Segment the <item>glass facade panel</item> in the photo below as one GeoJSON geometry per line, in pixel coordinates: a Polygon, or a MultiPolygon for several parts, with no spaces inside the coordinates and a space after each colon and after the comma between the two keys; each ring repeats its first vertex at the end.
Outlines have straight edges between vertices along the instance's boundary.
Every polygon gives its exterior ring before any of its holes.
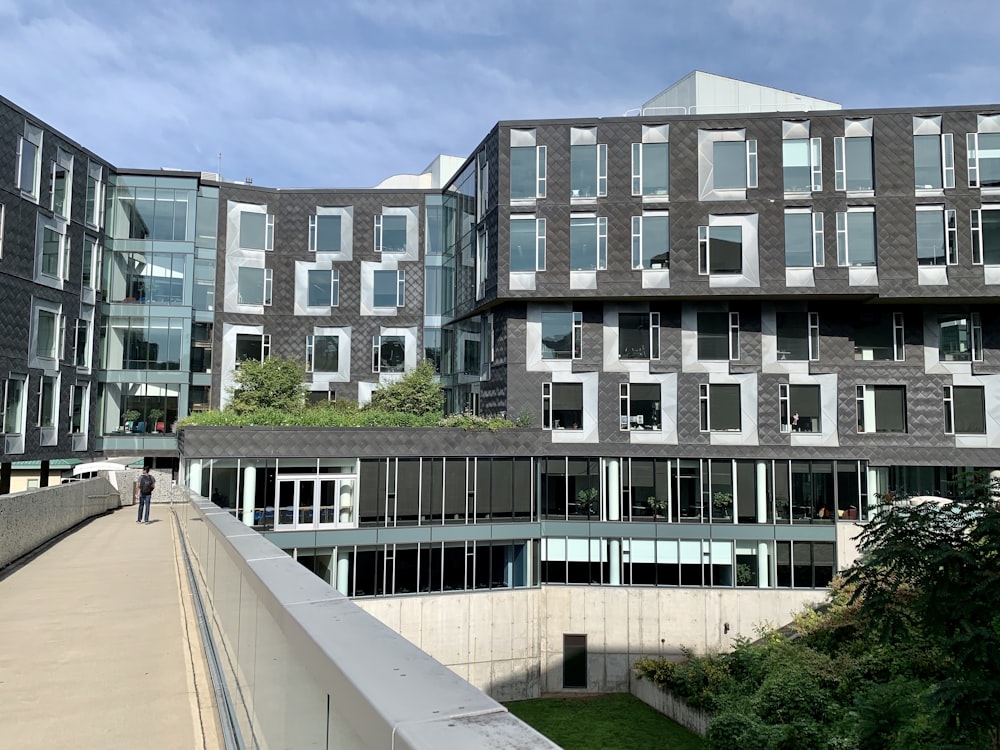
{"type": "Polygon", "coordinates": [[[808,139],[787,139],[782,141],[783,157],[783,170],[784,192],[788,193],[797,192],[810,192],[812,188],[812,176],[810,162],[810,143],[808,139]]]}
{"type": "Polygon", "coordinates": [[[848,254],[849,252],[848,263],[852,266],[876,266],[876,253],[874,212],[847,212],[848,254]]]}
{"type": "Polygon", "coordinates": [[[940,135],[913,136],[915,184],[915,189],[943,189],[942,168],[941,139],[940,135]]]}
{"type": "Polygon", "coordinates": [[[571,189],[573,197],[596,197],[598,193],[598,147],[594,145],[571,146],[571,189]]]}
{"type": "Polygon", "coordinates": [[[514,272],[537,270],[537,220],[512,219],[510,223],[510,270],[514,272]]]}
{"type": "Polygon", "coordinates": [[[511,200],[526,199],[535,199],[537,189],[537,162],[536,147],[511,147],[510,152],[510,196],[511,200]]]}
{"type": "Polygon", "coordinates": [[[945,265],[947,261],[944,211],[933,210],[935,211],[916,211],[917,260],[919,265],[945,265]]]}
{"type": "Polygon", "coordinates": [[[984,188],[995,188],[1000,187],[1000,133],[978,133],[978,161],[980,186],[984,188]]]}
{"type": "Polygon", "coordinates": [[[642,196],[665,196],[669,194],[669,143],[642,143],[641,149],[642,196]]]}
{"type": "MultiPolygon", "coordinates": [[[[341,252],[341,215],[320,214],[315,217],[316,227],[315,252],[341,252]]],[[[405,240],[405,217],[398,217],[404,219],[404,242],[405,240]]]]}
{"type": "Polygon", "coordinates": [[[814,263],[813,228],[813,218],[811,213],[785,213],[785,267],[812,267],[814,263]]]}
{"type": "Polygon", "coordinates": [[[713,146],[713,189],[745,189],[747,185],[747,153],[745,141],[714,141],[713,146]]]}

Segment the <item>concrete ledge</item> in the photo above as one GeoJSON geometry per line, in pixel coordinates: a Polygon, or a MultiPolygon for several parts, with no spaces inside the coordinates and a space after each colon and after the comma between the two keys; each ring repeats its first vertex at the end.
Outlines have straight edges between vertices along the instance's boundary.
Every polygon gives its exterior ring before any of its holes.
{"type": "Polygon", "coordinates": [[[8,565],[82,522],[120,506],[119,494],[105,477],[86,480],[32,490],[11,495],[0,496],[0,569],[8,565]]]}

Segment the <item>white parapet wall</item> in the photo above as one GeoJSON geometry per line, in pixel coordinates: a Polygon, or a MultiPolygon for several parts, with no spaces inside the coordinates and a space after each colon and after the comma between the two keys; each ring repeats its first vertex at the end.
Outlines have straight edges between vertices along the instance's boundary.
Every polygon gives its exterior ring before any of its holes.
{"type": "Polygon", "coordinates": [[[34,489],[10,495],[0,496],[0,568],[4,567],[86,520],[120,506],[119,495],[106,478],[94,478],[48,487],[34,489]]]}

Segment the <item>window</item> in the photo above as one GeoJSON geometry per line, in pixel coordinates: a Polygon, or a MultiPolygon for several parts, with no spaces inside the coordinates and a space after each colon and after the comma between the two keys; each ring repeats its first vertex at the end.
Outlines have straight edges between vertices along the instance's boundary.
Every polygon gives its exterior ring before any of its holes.
{"type": "Polygon", "coordinates": [[[640,216],[632,217],[632,269],[669,269],[670,257],[669,215],[665,212],[649,213],[640,216]]]}
{"type": "Polygon", "coordinates": [[[37,427],[50,428],[56,427],[58,416],[58,404],[59,400],[58,385],[58,376],[43,375],[40,380],[37,421],[37,427]]]}
{"type": "Polygon", "coordinates": [[[529,217],[512,217],[510,224],[510,272],[537,271],[544,271],[546,264],[546,220],[529,217]]]}
{"type": "Polygon", "coordinates": [[[26,387],[24,378],[11,377],[5,381],[3,396],[2,430],[3,434],[16,435],[23,433],[25,421],[25,403],[24,396],[26,387]]]}
{"type": "Polygon", "coordinates": [[[477,221],[481,221],[490,207],[489,198],[489,163],[485,149],[480,151],[477,155],[476,193],[477,201],[477,221]]]}
{"type": "Polygon", "coordinates": [[[247,359],[262,362],[270,356],[270,350],[271,338],[269,334],[237,334],[236,338],[235,359],[238,367],[240,362],[247,359]]]}
{"type": "Polygon", "coordinates": [[[484,297],[486,293],[486,284],[489,267],[488,263],[489,257],[488,238],[488,234],[485,228],[477,232],[476,268],[476,299],[480,299],[484,297]]]}
{"type": "Polygon", "coordinates": [[[444,247],[445,228],[444,219],[445,209],[441,202],[441,196],[427,196],[425,207],[425,255],[442,255],[444,247]]]}
{"type": "Polygon", "coordinates": [[[510,201],[519,201],[530,202],[546,196],[546,147],[535,145],[535,130],[516,130],[512,129],[510,133],[511,140],[510,159],[510,201]]]}
{"type": "Polygon", "coordinates": [[[541,327],[542,359],[580,359],[582,355],[582,312],[542,312],[541,317],[541,327]]]}
{"type": "Polygon", "coordinates": [[[375,270],[373,276],[373,307],[404,307],[404,286],[405,272],[401,270],[375,270]]]}
{"type": "Polygon", "coordinates": [[[858,433],[883,432],[906,433],[906,403],[905,386],[891,385],[859,385],[856,390],[858,433]]]}
{"type": "MultiPolygon", "coordinates": [[[[108,256],[113,269],[105,280],[107,284],[105,300],[133,303],[181,304],[184,298],[187,268],[192,256],[181,253],[151,252],[114,252],[108,256]]],[[[211,280],[214,285],[214,275],[211,280]]]]}
{"type": "Polygon", "coordinates": [[[82,280],[81,285],[83,289],[95,290],[100,275],[99,271],[100,265],[100,249],[95,238],[89,236],[85,236],[83,246],[82,271],[82,280]]]}
{"type": "Polygon", "coordinates": [[[878,313],[865,311],[860,314],[855,322],[854,337],[855,341],[854,358],[858,361],[905,361],[904,315],[900,312],[890,313],[878,313]]]}
{"type": "Polygon", "coordinates": [[[954,156],[953,134],[913,135],[914,161],[914,181],[916,190],[939,190],[955,187],[954,156]]]}
{"type": "Polygon", "coordinates": [[[543,429],[552,430],[581,430],[583,423],[583,383],[543,383],[543,429]]]}
{"type": "Polygon", "coordinates": [[[36,312],[36,323],[35,356],[42,359],[56,360],[60,358],[62,326],[61,314],[55,311],[38,308],[36,312]]]}
{"type": "Polygon", "coordinates": [[[607,195],[607,144],[595,144],[586,145],[571,145],[570,152],[571,191],[572,198],[588,198],[603,197],[607,195]]]}
{"type": "Polygon", "coordinates": [[[194,240],[195,222],[196,190],[191,189],[152,187],[130,187],[120,176],[116,195],[119,206],[115,210],[115,235],[121,238],[149,240],[190,241],[194,240]]]}
{"type": "Polygon", "coordinates": [[[821,138],[791,138],[782,141],[784,193],[803,193],[818,192],[822,190],[822,163],[821,138]]]}
{"type": "Polygon", "coordinates": [[[1000,133],[992,132],[990,133],[969,133],[967,139],[969,186],[984,188],[1000,188],[1000,133]]]}
{"type": "Polygon", "coordinates": [[[814,212],[809,209],[785,209],[785,264],[787,268],[800,267],[822,267],[824,263],[824,229],[822,212],[814,212]]]}
{"type": "Polygon", "coordinates": [[[779,384],[780,432],[793,432],[818,433],[822,431],[821,424],[821,389],[819,385],[801,385],[779,384]]]}
{"type": "Polygon", "coordinates": [[[740,388],[739,384],[702,384],[699,386],[700,426],[701,432],[730,431],[741,431],[741,425],[740,388]]]}
{"type": "Polygon", "coordinates": [[[632,143],[632,194],[637,196],[661,198],[666,199],[669,195],[669,143],[665,142],[632,143]]]}
{"type": "Polygon", "coordinates": [[[835,137],[835,189],[840,191],[853,192],[874,192],[873,148],[871,136],[860,136],[856,137],[835,137]]]}
{"type": "Polygon", "coordinates": [[[856,209],[849,208],[847,212],[837,212],[837,232],[838,266],[872,267],[876,265],[875,219],[874,208],[861,207],[856,209]]]}
{"type": "Polygon", "coordinates": [[[42,129],[25,122],[23,134],[18,140],[17,161],[17,185],[24,197],[38,202],[40,193],[41,171],[41,157],[43,134],[42,129]]]}
{"type": "Polygon", "coordinates": [[[85,214],[85,222],[92,227],[99,228],[102,224],[104,199],[103,192],[103,167],[90,161],[88,168],[85,214]]]}
{"type": "Polygon", "coordinates": [[[570,270],[603,270],[607,268],[607,219],[603,217],[583,216],[572,216],[570,222],[570,270]]]}
{"type": "Polygon", "coordinates": [[[753,188],[757,187],[757,140],[716,140],[712,145],[712,186],[714,190],[725,190],[753,188]]]}
{"type": "Polygon", "coordinates": [[[317,214],[309,217],[309,251],[314,252],[341,252],[341,235],[342,229],[341,222],[342,216],[335,214],[317,214]]]}
{"type": "Polygon", "coordinates": [[[103,368],[111,370],[179,370],[183,352],[188,353],[193,347],[184,348],[184,341],[190,326],[190,318],[176,318],[145,316],[123,317],[111,318],[104,324],[101,337],[103,349],[103,368]]]}
{"type": "Polygon", "coordinates": [[[620,388],[620,430],[661,430],[661,406],[660,383],[621,383],[620,388]]]}
{"type": "Polygon", "coordinates": [[[715,361],[738,360],[740,356],[739,323],[739,312],[698,312],[697,317],[698,333],[698,359],[704,361],[715,361]]]}
{"type": "Polygon", "coordinates": [[[397,335],[377,335],[373,337],[372,360],[372,373],[402,373],[405,369],[405,337],[397,335]]]}
{"type": "Polygon", "coordinates": [[[326,270],[308,269],[308,291],[307,304],[311,307],[336,307],[339,303],[339,269],[326,270]]]}
{"type": "Polygon", "coordinates": [[[975,386],[944,386],[944,400],[945,434],[986,434],[985,392],[983,387],[975,386]]]}
{"type": "Polygon", "coordinates": [[[339,337],[335,335],[311,335],[306,337],[306,372],[339,372],[339,337]]]}
{"type": "Polygon", "coordinates": [[[77,368],[88,369],[91,367],[91,348],[90,321],[83,319],[77,319],[75,324],[74,341],[74,364],[77,368]]]}
{"type": "Polygon", "coordinates": [[[238,271],[238,297],[240,305],[257,305],[270,306],[272,299],[272,269],[240,267],[238,271]]]}
{"type": "Polygon", "coordinates": [[[0,258],[4,257],[3,256],[4,234],[5,222],[5,208],[4,204],[0,203],[0,258]]]}
{"type": "Polygon", "coordinates": [[[62,149],[57,148],[57,158],[51,163],[50,196],[50,208],[56,216],[69,219],[72,197],[73,156],[62,149]]]}
{"type": "Polygon", "coordinates": [[[259,212],[241,211],[239,229],[239,247],[244,249],[273,251],[274,227],[274,216],[270,214],[259,212]]]}
{"type": "Polygon", "coordinates": [[[956,265],[957,261],[957,237],[956,210],[946,210],[943,206],[918,206],[916,211],[917,265],[926,266],[956,265]]]}
{"type": "Polygon", "coordinates": [[[38,268],[40,274],[55,279],[61,280],[68,274],[69,268],[69,242],[64,233],[53,224],[46,223],[41,226],[41,243],[38,268]]]}
{"type": "Polygon", "coordinates": [[[979,313],[971,313],[967,315],[952,315],[939,317],[939,361],[983,361],[983,348],[981,318],[979,313]]]}
{"type": "Polygon", "coordinates": [[[699,275],[724,274],[738,274],[742,272],[742,257],[743,253],[742,238],[742,228],[737,226],[700,226],[699,231],[699,275]]]}
{"type": "Polygon", "coordinates": [[[657,311],[648,313],[619,313],[618,318],[619,348],[619,358],[626,360],[644,360],[659,359],[660,353],[659,339],[660,335],[660,315],[657,311]]]}
{"type": "Polygon", "coordinates": [[[87,385],[74,384],[71,392],[70,413],[70,430],[71,434],[85,434],[87,431],[87,422],[86,418],[88,413],[89,389],[87,385]]]}
{"type": "Polygon", "coordinates": [[[403,215],[376,215],[374,219],[375,225],[375,251],[389,253],[405,253],[407,248],[407,217],[403,215]]]}
{"type": "Polygon", "coordinates": [[[995,266],[1000,264],[1000,207],[992,207],[972,210],[970,216],[971,221],[972,251],[973,263],[979,265],[995,266]]]}
{"type": "Polygon", "coordinates": [[[818,312],[784,312],[778,311],[776,315],[777,343],[777,356],[779,361],[817,361],[819,357],[819,327],[818,312]]]}

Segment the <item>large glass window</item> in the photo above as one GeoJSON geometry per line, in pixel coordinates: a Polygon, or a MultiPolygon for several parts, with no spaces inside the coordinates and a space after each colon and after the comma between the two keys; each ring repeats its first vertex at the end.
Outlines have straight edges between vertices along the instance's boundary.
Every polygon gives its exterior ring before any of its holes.
{"type": "Polygon", "coordinates": [[[91,364],[90,331],[90,321],[83,319],[77,319],[75,324],[74,347],[74,356],[73,360],[76,367],[84,369],[89,369],[91,364]]]}
{"type": "Polygon", "coordinates": [[[178,417],[179,386],[175,384],[141,383],[115,384],[105,385],[104,433],[121,433],[154,434],[171,432],[178,417]]]}
{"type": "Polygon", "coordinates": [[[18,141],[18,165],[17,172],[18,180],[17,184],[23,195],[35,201],[39,200],[41,176],[41,157],[43,134],[42,129],[25,122],[23,134],[18,141]]]}
{"type": "Polygon", "coordinates": [[[739,314],[735,312],[720,312],[710,311],[697,313],[698,359],[704,361],[736,360],[740,358],[739,341],[739,314]]]}
{"type": "Polygon", "coordinates": [[[969,181],[970,187],[993,188],[1000,188],[1000,133],[970,133],[968,137],[968,159],[969,181]]]}
{"type": "Polygon", "coordinates": [[[873,140],[870,136],[835,138],[835,189],[850,192],[870,192],[874,190],[873,140]]]}
{"type": "Polygon", "coordinates": [[[56,426],[56,422],[58,417],[59,395],[58,389],[59,383],[58,377],[44,375],[40,378],[38,408],[38,419],[37,426],[47,428],[56,426]]]}
{"type": "Polygon", "coordinates": [[[373,307],[402,307],[404,303],[404,270],[375,270],[373,276],[373,307]]]}
{"type": "Polygon", "coordinates": [[[43,309],[36,309],[36,336],[35,355],[40,358],[51,359],[59,359],[61,324],[61,316],[56,312],[43,309]]]}
{"type": "Polygon", "coordinates": [[[570,270],[602,270],[607,268],[607,219],[603,217],[572,217],[570,221],[570,270]]]}
{"type": "Polygon", "coordinates": [[[669,143],[663,142],[655,143],[632,143],[632,165],[633,171],[632,194],[647,197],[667,197],[669,193],[669,143]]]}
{"type": "Polygon", "coordinates": [[[620,388],[620,430],[661,430],[661,387],[659,383],[621,383],[620,388]]]}
{"type": "Polygon", "coordinates": [[[512,217],[510,224],[510,268],[511,272],[536,271],[545,270],[546,219],[512,217]]]}
{"type": "Polygon", "coordinates": [[[913,136],[915,189],[920,190],[938,190],[954,187],[954,168],[953,135],[949,134],[917,135],[913,136]]]}
{"type": "Polygon", "coordinates": [[[331,270],[324,269],[320,270],[314,269],[308,269],[308,291],[307,304],[311,307],[334,307],[339,305],[339,270],[335,269],[331,270]]]}
{"type": "Polygon", "coordinates": [[[71,393],[70,416],[70,430],[72,434],[81,434],[86,433],[89,395],[89,386],[74,384],[71,393]]]}
{"type": "Polygon", "coordinates": [[[659,359],[660,314],[655,312],[649,313],[619,313],[618,320],[619,346],[619,358],[627,360],[642,360],[659,359]]]}
{"type": "Polygon", "coordinates": [[[717,141],[713,142],[712,169],[712,187],[717,190],[736,189],[745,189],[749,187],[756,187],[756,141],[751,140],[747,141],[717,141]]]}
{"type": "Polygon", "coordinates": [[[85,210],[85,220],[88,225],[95,227],[100,227],[103,208],[103,168],[100,164],[88,163],[88,171],[85,210]]]}
{"type": "Polygon", "coordinates": [[[787,312],[777,311],[776,316],[777,335],[776,339],[778,360],[801,361],[814,361],[819,359],[819,326],[818,313],[812,312],[787,312]]]}
{"type": "Polygon", "coordinates": [[[40,273],[55,278],[62,278],[63,247],[66,240],[65,236],[54,228],[45,225],[42,230],[42,239],[40,273]]]}
{"type": "Polygon", "coordinates": [[[799,138],[782,140],[783,171],[784,193],[806,193],[822,190],[821,175],[821,143],[819,138],[799,138]]]}
{"type": "Polygon", "coordinates": [[[307,372],[339,372],[339,337],[335,335],[321,335],[313,336],[306,336],[307,372]]]}
{"type": "Polygon", "coordinates": [[[109,370],[180,370],[182,362],[182,347],[189,320],[184,318],[144,317],[112,317],[104,323],[102,332],[103,356],[103,367],[109,370]]]}
{"type": "Polygon", "coordinates": [[[269,357],[270,353],[270,334],[237,334],[236,338],[235,357],[237,364],[241,361],[247,359],[261,362],[269,357]]]}
{"type": "Polygon", "coordinates": [[[583,387],[581,383],[543,383],[543,429],[554,429],[579,430],[583,429],[583,387]]]}
{"type": "MultiPolygon", "coordinates": [[[[309,250],[315,252],[341,252],[341,216],[334,214],[317,214],[310,217],[309,250]]],[[[405,221],[404,223],[404,235],[405,233],[405,221]]]]}
{"type": "Polygon", "coordinates": [[[1000,265],[1000,210],[991,208],[973,209],[970,214],[972,234],[972,248],[973,264],[992,266],[1000,265]]]}
{"type": "Polygon", "coordinates": [[[955,210],[946,210],[939,206],[917,207],[916,216],[917,258],[919,265],[952,265],[957,263],[957,231],[955,210]]]}
{"type": "Polygon", "coordinates": [[[72,201],[73,167],[74,160],[73,156],[58,147],[56,159],[52,163],[50,189],[50,208],[56,216],[68,218],[72,201]]]}
{"type": "Polygon", "coordinates": [[[5,381],[5,392],[1,394],[4,398],[3,410],[2,433],[9,435],[17,435],[23,433],[25,414],[24,387],[25,383],[23,378],[11,377],[5,381]]]}
{"type": "Polygon", "coordinates": [[[373,337],[373,346],[372,371],[378,373],[402,373],[405,369],[405,337],[396,335],[382,335],[373,337]]]}
{"type": "Polygon", "coordinates": [[[824,237],[823,216],[822,212],[813,212],[808,209],[786,209],[785,214],[785,264],[787,268],[800,267],[819,267],[824,265],[824,237]]]}
{"type": "Polygon", "coordinates": [[[259,250],[273,250],[274,219],[273,215],[259,212],[241,211],[240,219],[239,247],[244,249],[259,250]]]}
{"type": "Polygon", "coordinates": [[[794,432],[817,433],[822,431],[821,416],[821,387],[817,385],[799,385],[779,384],[780,428],[782,432],[794,432]]]}
{"type": "Polygon", "coordinates": [[[171,188],[133,187],[122,183],[116,190],[117,199],[116,222],[114,234],[115,238],[128,239],[177,241],[189,241],[193,240],[196,191],[187,189],[171,188]]]}
{"type": "Polygon", "coordinates": [[[939,317],[939,361],[983,361],[982,327],[979,312],[965,315],[948,315],[939,317]]]}
{"type": "Polygon", "coordinates": [[[858,433],[884,432],[903,433],[907,432],[905,385],[858,385],[857,390],[858,433]]]}
{"type": "Polygon", "coordinates": [[[570,164],[571,178],[571,192],[573,198],[590,198],[607,196],[607,144],[594,144],[592,145],[577,145],[571,146],[570,164]]]}
{"type": "Polygon", "coordinates": [[[105,267],[105,281],[108,301],[168,304],[183,304],[187,261],[191,256],[178,253],[128,253],[114,252],[109,255],[109,268],[105,267]]]}
{"type": "Polygon", "coordinates": [[[986,434],[986,424],[985,391],[983,387],[975,386],[944,386],[945,434],[986,434]]]}
{"type": "Polygon", "coordinates": [[[903,361],[905,356],[904,342],[904,313],[880,312],[865,310],[859,313],[855,321],[854,332],[854,358],[859,361],[903,361]]]}
{"type": "Polygon", "coordinates": [[[700,384],[700,431],[741,431],[740,384],[700,384]]]}
{"type": "Polygon", "coordinates": [[[582,357],[582,312],[542,312],[541,317],[541,331],[542,359],[578,359],[582,357]]]}
{"type": "Polygon", "coordinates": [[[272,269],[260,268],[240,267],[238,271],[238,291],[239,305],[260,305],[267,306],[271,305],[272,275],[272,269]]]}
{"type": "Polygon", "coordinates": [[[664,212],[632,217],[632,269],[669,269],[670,255],[669,215],[664,212]]]}
{"type": "Polygon", "coordinates": [[[699,274],[703,275],[720,274],[737,274],[742,272],[743,243],[742,228],[738,226],[700,226],[699,231],[699,274]]]}
{"type": "Polygon", "coordinates": [[[405,253],[407,246],[407,217],[403,215],[375,215],[375,251],[389,253],[405,253]]]}
{"type": "Polygon", "coordinates": [[[837,213],[837,230],[838,262],[839,266],[875,266],[877,262],[875,230],[875,209],[861,208],[837,213]]]}
{"type": "Polygon", "coordinates": [[[545,197],[546,193],[546,146],[516,146],[511,148],[510,161],[510,197],[512,201],[523,200],[532,200],[545,197]]]}

